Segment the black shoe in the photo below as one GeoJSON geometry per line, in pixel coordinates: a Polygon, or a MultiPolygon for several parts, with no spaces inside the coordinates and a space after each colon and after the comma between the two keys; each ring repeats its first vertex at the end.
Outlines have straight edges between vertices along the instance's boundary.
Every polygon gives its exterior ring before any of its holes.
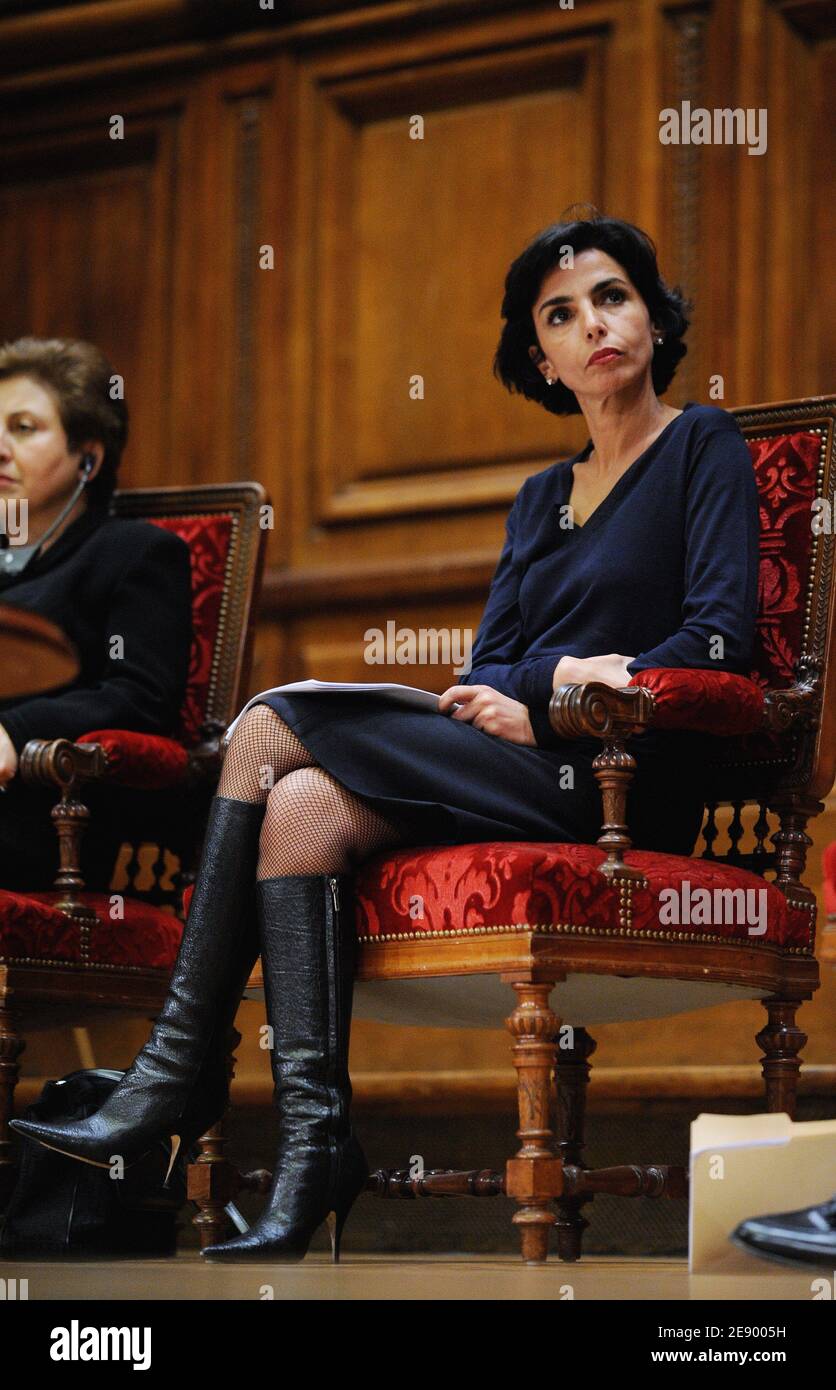
{"type": "Polygon", "coordinates": [[[751,1218],[739,1224],[730,1237],[735,1244],[753,1254],[785,1263],[824,1264],[831,1268],[836,1264],[836,1194],[830,1200],[818,1206],[790,1212],[751,1218]]]}
{"type": "Polygon", "coordinates": [[[369,1170],[363,1151],[350,1126],[349,1111],[352,1091],[347,1067],[356,951],[354,920],[345,909],[352,900],[352,883],[348,875],[290,875],[261,881],[256,887],[267,1020],[272,1029],[271,1064],[280,1119],[280,1135],[271,1190],[258,1220],[246,1233],[202,1250],[205,1257],[226,1260],[302,1260],[315,1231],[326,1218],[330,1228],[333,1260],[338,1261],[343,1224],[356,1197],[366,1186],[369,1170]]]}
{"type": "Polygon", "coordinates": [[[97,1166],[110,1167],[113,1157],[120,1156],[126,1166],[142,1157],[163,1136],[171,1137],[172,1153],[166,1184],[181,1147],[184,1152],[223,1114],[228,1098],[229,1077],[226,1059],[226,1039],[259,948],[254,906],[259,837],[264,811],[263,805],[217,796],[212,801],[198,874],[167,996],[147,1042],[104,1105],[87,1119],[63,1126],[13,1119],[12,1129],[66,1155],[97,1166]]]}

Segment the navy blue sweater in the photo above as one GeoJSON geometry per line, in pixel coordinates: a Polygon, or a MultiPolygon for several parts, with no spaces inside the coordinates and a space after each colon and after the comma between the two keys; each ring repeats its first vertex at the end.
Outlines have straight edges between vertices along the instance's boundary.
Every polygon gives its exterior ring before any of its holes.
{"type": "Polygon", "coordinates": [[[630,674],[656,667],[698,668],[747,673],[752,654],[757,608],[759,548],[758,496],[750,453],[735,418],[721,408],[690,403],[631,464],[583,526],[566,524],[574,463],[587,458],[592,440],[577,454],[524,480],[506,522],[506,536],[472,652],[472,667],[461,683],[487,685],[526,705],[538,747],[554,748],[561,742],[547,721],[554,669],[562,654],[581,658],[618,653],[634,655],[627,668],[630,674]]]}

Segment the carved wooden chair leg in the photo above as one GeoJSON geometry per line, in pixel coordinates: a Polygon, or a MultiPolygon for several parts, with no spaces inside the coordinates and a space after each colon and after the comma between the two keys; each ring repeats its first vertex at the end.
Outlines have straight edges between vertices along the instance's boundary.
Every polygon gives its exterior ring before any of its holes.
{"type": "Polygon", "coordinates": [[[4,1004],[0,1004],[0,1211],[6,1207],[17,1177],[17,1166],[13,1156],[9,1121],[13,1117],[14,1093],[20,1070],[18,1060],[25,1047],[25,1042],[16,1031],[12,1011],[4,1004]]]}
{"type": "MultiPolygon", "coordinates": [[[[187,1167],[187,1196],[199,1209],[192,1221],[198,1232],[201,1248],[224,1240],[231,1232],[231,1222],[225,1211],[226,1205],[233,1200],[240,1187],[239,1174],[224,1152],[227,1140],[223,1132],[223,1116],[197,1140],[199,1157],[187,1167]]],[[[235,1052],[241,1040],[241,1035],[233,1025],[226,1037],[226,1062],[230,1085],[234,1076],[235,1052]]]]}
{"type": "Polygon", "coordinates": [[[554,982],[533,982],[508,979],[517,994],[517,1005],[505,1023],[514,1038],[513,1061],[518,1073],[519,1138],[523,1142],[518,1152],[506,1164],[506,1194],[516,1200],[520,1208],[512,1219],[520,1229],[523,1260],[533,1264],[547,1260],[549,1230],[557,1220],[551,1204],[562,1191],[562,1163],[555,1151],[550,1119],[550,1085],[559,1020],[549,1007],[549,996],[554,982]]]}
{"type": "Polygon", "coordinates": [[[198,1140],[199,1158],[187,1168],[187,1197],[197,1205],[198,1211],[192,1221],[198,1232],[201,1248],[223,1241],[231,1234],[231,1222],[225,1210],[226,1205],[233,1200],[239,1188],[238,1175],[223,1151],[227,1142],[223,1132],[223,1121],[219,1121],[198,1140]]]}
{"type": "MultiPolygon", "coordinates": [[[[582,1159],[588,1078],[591,1070],[588,1060],[598,1045],[583,1027],[568,1028],[564,1025],[560,1030],[555,1055],[555,1076],[557,1149],[563,1164],[583,1167],[582,1159]]],[[[580,1212],[583,1205],[593,1200],[592,1195],[570,1196],[564,1194],[556,1199],[557,1214],[556,1227],[559,1259],[572,1263],[580,1258],[583,1234],[589,1223],[580,1212]]]]}
{"type": "Polygon", "coordinates": [[[798,1054],[807,1042],[807,1035],[796,1025],[795,1016],[801,1001],[771,997],[763,1000],[768,1016],[768,1022],[755,1037],[764,1054],[761,1060],[766,1090],[767,1110],[771,1112],[785,1111],[791,1118],[795,1117],[797,1086],[801,1063],[798,1054]]]}

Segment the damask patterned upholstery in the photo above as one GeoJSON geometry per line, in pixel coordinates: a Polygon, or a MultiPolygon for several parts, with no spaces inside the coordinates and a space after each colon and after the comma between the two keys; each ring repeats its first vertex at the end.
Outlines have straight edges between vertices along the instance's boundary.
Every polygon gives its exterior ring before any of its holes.
{"type": "Polygon", "coordinates": [[[754,659],[750,678],[763,688],[785,688],[794,682],[793,664],[803,652],[805,605],[811,565],[811,505],[816,496],[817,466],[822,444],[821,436],[813,430],[747,441],[752,457],[760,501],[760,525],[759,608],[754,659]]]}
{"type": "MultiPolygon", "coordinates": [[[[646,884],[611,885],[597,870],[607,855],[599,847],[581,844],[519,841],[421,847],[373,856],[360,865],[354,876],[355,930],[360,940],[420,939],[532,929],[556,934],[713,942],[736,940],[812,953],[815,914],[805,903],[790,903],[782,891],[753,872],[704,859],[634,850],[625,854],[626,865],[642,870],[646,884]],[[671,897],[659,898],[663,890],[675,890],[681,905],[676,914],[693,920],[669,921],[671,897]],[[744,890],[764,897],[714,899],[715,890],[744,890]],[[700,920],[699,890],[708,890],[709,923],[700,920]],[[767,930],[750,935],[749,925],[767,930]]],[[[188,911],[192,888],[184,893],[184,909],[188,911]]]]}
{"type": "Polygon", "coordinates": [[[181,713],[180,737],[188,748],[199,742],[201,724],[205,718],[222,607],[226,562],[232,535],[232,518],[228,515],[210,515],[148,518],[155,524],[176,533],[189,545],[191,559],[193,636],[187,690],[181,713]]]}
{"type": "Polygon", "coordinates": [[[191,560],[193,633],[187,688],[182,708],[179,740],[119,730],[93,730],[80,737],[78,743],[101,743],[108,756],[108,778],[122,786],[146,790],[162,790],[180,784],[185,776],[188,760],[186,750],[199,743],[201,723],[205,720],[223,605],[224,582],[228,552],[232,537],[232,517],[222,514],[147,518],[153,523],[179,535],[189,546],[191,560]]]}
{"type": "Polygon", "coordinates": [[[631,678],[630,685],[649,687],[657,698],[655,722],[658,728],[691,728],[705,733],[725,735],[711,760],[720,773],[720,796],[746,797],[759,787],[758,773],[770,778],[778,768],[790,769],[794,760],[795,739],[757,730],[757,700],[753,690],[784,689],[795,683],[794,664],[810,645],[807,606],[812,564],[811,505],[816,495],[823,436],[814,429],[747,439],[755,473],[760,505],[759,608],[752,665],[748,678],[725,676],[714,672],[644,671],[631,678]],[[711,703],[696,712],[700,689],[711,692],[711,703]]]}
{"type": "Polygon", "coordinates": [[[112,900],[108,894],[85,893],[85,902],[94,908],[101,920],[92,924],[68,917],[54,905],[59,894],[52,892],[12,893],[0,889],[0,960],[9,965],[29,962],[84,967],[150,968],[169,971],[175,961],[183,925],[174,915],[139,901],[131,901],[123,919],[111,917],[112,900]]]}
{"type": "Polygon", "coordinates": [[[667,668],[649,668],[634,675],[628,684],[649,689],[654,697],[654,729],[685,729],[719,735],[746,734],[758,729],[763,717],[764,701],[762,688],[747,678],[724,672],[667,668]]]}
{"type": "Polygon", "coordinates": [[[754,873],[707,860],[645,851],[627,851],[625,864],[641,870],[647,884],[611,885],[597,869],[607,855],[596,846],[572,843],[488,842],[472,844],[423,847],[375,856],[359,866],[355,879],[356,927],[360,939],[405,939],[529,929],[558,934],[701,942],[737,941],[812,952],[815,915],[806,905],[789,903],[783,892],[754,873]],[[675,889],[682,904],[690,894],[690,922],[667,921],[669,898],[659,899],[663,889],[675,889]],[[765,895],[748,899],[752,917],[742,920],[748,902],[739,896],[732,912],[727,900],[713,898],[715,890],[742,889],[765,895]],[[699,889],[708,890],[713,925],[696,920],[699,889]],[[760,935],[750,934],[747,920],[759,928],[761,921],[753,915],[763,905],[766,931],[760,935]]]}

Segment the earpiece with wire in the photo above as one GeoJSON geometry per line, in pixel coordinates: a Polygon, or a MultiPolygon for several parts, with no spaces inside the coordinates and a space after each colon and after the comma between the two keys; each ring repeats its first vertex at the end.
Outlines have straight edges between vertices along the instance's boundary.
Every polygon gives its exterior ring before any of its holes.
{"type": "Polygon", "coordinates": [[[79,469],[80,479],[61,511],[37,542],[22,546],[10,546],[3,550],[0,560],[1,572],[7,575],[20,575],[36,557],[44,545],[67,517],[83,492],[96,466],[96,456],[90,452],[83,454],[79,469]]]}

